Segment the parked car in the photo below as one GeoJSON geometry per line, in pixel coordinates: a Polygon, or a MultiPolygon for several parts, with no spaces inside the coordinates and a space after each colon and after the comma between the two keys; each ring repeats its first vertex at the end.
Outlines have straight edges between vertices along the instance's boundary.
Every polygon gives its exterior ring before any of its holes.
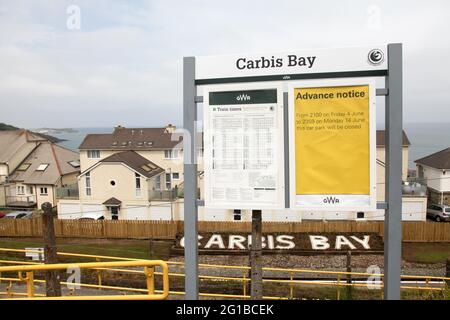
{"type": "Polygon", "coordinates": [[[5,215],[4,219],[24,219],[31,218],[32,216],[32,212],[26,211],[17,211],[15,212],[11,212],[5,215]]]}
{"type": "Polygon", "coordinates": [[[427,217],[429,217],[434,220],[438,222],[443,221],[449,221],[450,219],[450,206],[438,204],[433,204],[427,207],[427,217]]]}
{"type": "Polygon", "coordinates": [[[0,219],[5,217],[6,215],[6,213],[2,212],[0,212],[0,219]]]}
{"type": "Polygon", "coordinates": [[[81,217],[78,218],[78,220],[104,220],[105,218],[103,214],[91,213],[90,214],[86,214],[81,217]]]}

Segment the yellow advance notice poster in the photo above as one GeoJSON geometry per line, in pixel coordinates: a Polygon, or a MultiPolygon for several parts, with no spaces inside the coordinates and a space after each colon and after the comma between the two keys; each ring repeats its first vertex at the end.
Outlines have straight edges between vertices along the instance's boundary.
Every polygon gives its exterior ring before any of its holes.
{"type": "Polygon", "coordinates": [[[371,193],[373,178],[371,174],[371,128],[371,102],[369,85],[351,85],[353,86],[298,87],[293,88],[294,104],[295,188],[295,207],[318,208],[322,210],[326,208],[339,209],[369,209],[374,203],[371,198],[371,193]]]}

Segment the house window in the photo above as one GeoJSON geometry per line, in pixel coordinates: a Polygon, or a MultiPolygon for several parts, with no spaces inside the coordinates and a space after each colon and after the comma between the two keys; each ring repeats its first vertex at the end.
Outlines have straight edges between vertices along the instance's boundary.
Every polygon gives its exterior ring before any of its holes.
{"type": "Polygon", "coordinates": [[[87,157],[90,158],[100,158],[100,151],[98,150],[88,150],[87,153],[87,157]]]}
{"type": "Polygon", "coordinates": [[[364,219],[365,217],[365,216],[364,212],[357,212],[357,219],[364,219]]]}
{"type": "Polygon", "coordinates": [[[236,209],[234,210],[233,211],[233,215],[234,221],[241,221],[242,215],[242,214],[241,210],[237,209],[236,209]]]}
{"type": "Polygon", "coordinates": [[[30,194],[34,194],[34,190],[32,186],[28,186],[28,193],[30,194]]]}
{"type": "Polygon", "coordinates": [[[21,165],[20,165],[17,170],[18,171],[25,171],[32,165],[29,163],[25,163],[21,165]]]}
{"type": "Polygon", "coordinates": [[[85,180],[86,186],[86,195],[89,196],[91,195],[91,183],[90,172],[88,172],[85,177],[86,181],[85,180]]]}
{"type": "Polygon", "coordinates": [[[165,150],[164,152],[165,156],[165,159],[178,159],[179,157],[179,149],[173,149],[169,150],[165,150]]]}
{"type": "Polygon", "coordinates": [[[37,171],[45,171],[46,169],[49,165],[50,164],[44,163],[42,164],[40,164],[36,170],[37,171]]]}
{"type": "Polygon", "coordinates": [[[48,188],[46,187],[41,187],[40,190],[40,194],[43,195],[48,195],[48,188]]]}
{"type": "Polygon", "coordinates": [[[111,206],[110,209],[111,215],[111,219],[114,220],[118,220],[119,218],[119,208],[116,206],[111,206]]]}
{"type": "Polygon", "coordinates": [[[158,175],[155,179],[155,189],[157,190],[161,190],[161,175],[158,175]]]}
{"type": "Polygon", "coordinates": [[[20,195],[24,195],[25,193],[25,187],[23,186],[17,186],[17,194],[20,195]]]}
{"type": "Polygon", "coordinates": [[[172,172],[172,179],[175,180],[179,180],[180,178],[179,173],[178,172],[174,172],[173,174],[172,172]]]}
{"type": "Polygon", "coordinates": [[[135,185],[136,193],[136,197],[140,197],[141,195],[141,178],[139,174],[135,173],[135,185]]]}
{"type": "Polygon", "coordinates": [[[166,173],[166,189],[170,190],[171,188],[171,175],[170,173],[166,173]]]}
{"type": "Polygon", "coordinates": [[[75,160],[73,161],[69,161],[68,163],[73,167],[78,169],[79,167],[80,169],[80,162],[79,160],[75,160]]]}

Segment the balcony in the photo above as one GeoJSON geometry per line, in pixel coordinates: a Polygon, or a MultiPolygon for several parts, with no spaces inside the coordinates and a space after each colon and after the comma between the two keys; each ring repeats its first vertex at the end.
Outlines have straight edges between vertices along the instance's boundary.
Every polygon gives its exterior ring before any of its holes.
{"type": "Polygon", "coordinates": [[[36,207],[35,196],[23,196],[17,195],[19,196],[6,196],[6,206],[10,207],[19,208],[32,208],[36,207]]]}
{"type": "Polygon", "coordinates": [[[402,193],[404,196],[417,197],[425,197],[427,192],[427,187],[423,180],[424,179],[420,179],[416,178],[413,181],[411,178],[411,180],[407,182],[403,182],[402,189],[402,193]]]}
{"type": "Polygon", "coordinates": [[[79,192],[78,185],[76,184],[72,185],[70,185],[65,187],[57,188],[56,193],[57,198],[60,199],[79,199],[79,192]]]}
{"type": "Polygon", "coordinates": [[[178,189],[174,189],[170,190],[150,190],[149,193],[149,200],[161,200],[172,201],[178,198],[179,196],[179,194],[178,189]]]}

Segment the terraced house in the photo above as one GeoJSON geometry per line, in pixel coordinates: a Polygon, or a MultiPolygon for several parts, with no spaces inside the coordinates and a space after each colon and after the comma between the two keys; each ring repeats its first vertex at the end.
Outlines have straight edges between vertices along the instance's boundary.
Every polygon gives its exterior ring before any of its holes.
{"type": "MultiPolygon", "coordinates": [[[[79,147],[81,171],[76,185],[60,188],[57,193],[61,199],[58,203],[58,213],[60,218],[67,219],[87,218],[96,219],[157,220],[183,220],[183,155],[181,134],[177,134],[175,126],[170,125],[160,128],[127,128],[118,126],[109,134],[88,134],[79,147]]],[[[384,220],[384,209],[373,212],[300,212],[292,210],[277,211],[273,210],[262,210],[265,221],[335,220],[384,220]]],[[[199,207],[199,220],[214,221],[228,221],[233,220],[250,221],[251,211],[237,208],[223,209],[206,209],[199,207]]],[[[424,220],[426,213],[426,195],[405,193],[403,199],[403,220],[424,220]]],[[[384,131],[377,131],[377,165],[378,201],[384,201],[384,146],[384,131]]],[[[409,140],[405,133],[403,139],[403,180],[407,181],[409,140]]],[[[198,142],[199,150],[199,198],[203,195],[202,144],[198,142]]],[[[201,134],[197,139],[201,141],[201,134]]]]}
{"type": "Polygon", "coordinates": [[[0,131],[0,206],[14,208],[40,208],[41,204],[45,202],[49,202],[56,206],[57,200],[56,189],[69,185],[74,184],[79,173],[79,158],[78,153],[72,151],[64,148],[50,141],[45,137],[27,130],[0,131]]]}
{"type": "Polygon", "coordinates": [[[65,188],[61,188],[59,193],[63,199],[59,203],[59,217],[71,219],[82,217],[137,220],[142,219],[162,219],[167,220],[174,219],[179,213],[182,202],[183,182],[183,156],[181,135],[175,133],[176,127],[170,125],[160,128],[128,128],[117,126],[111,134],[88,134],[79,147],[81,171],[76,185],[65,188]]]}

